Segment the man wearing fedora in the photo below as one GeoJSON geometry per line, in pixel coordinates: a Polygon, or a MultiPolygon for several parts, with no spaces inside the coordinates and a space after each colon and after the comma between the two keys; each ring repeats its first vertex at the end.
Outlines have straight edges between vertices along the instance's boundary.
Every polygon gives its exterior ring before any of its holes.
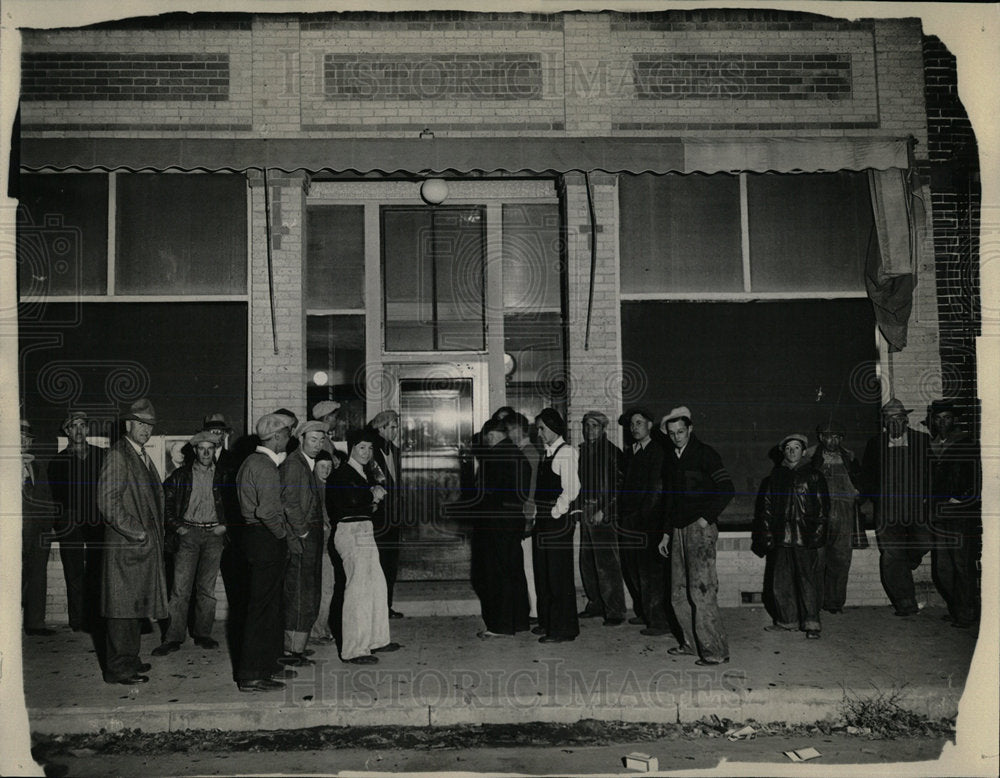
{"type": "Polygon", "coordinates": [[[895,610],[895,615],[905,617],[919,613],[912,573],[932,546],[928,507],[929,436],[909,428],[908,414],[913,412],[893,397],[882,408],[883,430],[868,441],[862,461],[862,480],[865,496],[873,502],[875,509],[876,535],[880,556],[880,572],[884,588],[895,610]]]}
{"type": "Polygon", "coordinates": [[[670,631],[666,612],[667,578],[666,561],[657,553],[657,544],[662,534],[662,503],[664,452],[660,443],[650,437],[655,418],[645,408],[632,408],[623,413],[620,422],[630,431],[632,443],[625,448],[619,507],[621,524],[619,537],[621,568],[625,583],[631,595],[636,616],[630,623],[645,623],[642,634],[653,636],[666,635],[670,631]]]}
{"type": "Polygon", "coordinates": [[[948,607],[947,619],[958,629],[973,626],[977,620],[975,558],[980,527],[981,504],[979,494],[979,450],[970,434],[957,425],[958,411],[950,400],[934,400],[928,408],[926,421],[931,433],[930,449],[931,471],[931,519],[935,542],[932,554],[933,574],[936,585],[948,607]]]}
{"type": "Polygon", "coordinates": [[[378,476],[387,492],[384,502],[373,518],[375,539],[378,547],[380,563],[386,580],[388,612],[391,619],[400,618],[404,615],[393,608],[394,587],[399,567],[401,527],[404,518],[405,504],[401,481],[401,452],[396,442],[399,432],[399,414],[393,410],[384,410],[377,414],[368,425],[378,436],[378,443],[375,447],[371,466],[378,476]]]}
{"type": "Polygon", "coordinates": [[[61,509],[54,538],[58,541],[66,588],[69,625],[75,631],[92,631],[98,619],[101,575],[101,547],[104,531],[103,521],[97,506],[97,485],[106,450],[88,442],[90,423],[87,413],[80,411],[70,411],[61,428],[68,440],[68,446],[53,458],[49,466],[49,480],[53,497],[61,509]]]}
{"type": "Polygon", "coordinates": [[[282,605],[283,582],[289,553],[288,537],[291,532],[281,497],[282,487],[279,468],[285,459],[293,422],[286,414],[270,413],[261,417],[256,423],[256,435],[261,442],[242,464],[236,478],[243,524],[239,540],[248,564],[247,603],[243,634],[236,670],[236,679],[239,690],[245,692],[272,691],[285,688],[278,678],[295,677],[295,671],[281,667],[278,660],[282,654],[284,625],[282,605]]]}
{"type": "Polygon", "coordinates": [[[314,662],[306,657],[306,645],[313,625],[318,615],[322,593],[323,538],[324,534],[323,503],[324,496],[315,472],[316,457],[323,449],[328,425],[324,422],[313,420],[300,425],[295,432],[300,444],[296,450],[287,456],[279,468],[282,485],[282,502],[285,508],[286,520],[290,527],[289,544],[290,556],[284,579],[284,663],[299,666],[310,665],[314,662]]]}
{"type": "Polygon", "coordinates": [[[718,536],[717,518],[735,495],[734,484],[716,450],[702,442],[694,433],[691,411],[684,405],[671,410],[661,421],[660,429],[671,441],[674,450],[665,457],[664,496],[664,532],[659,547],[660,554],[670,558],[671,602],[682,632],[682,644],[667,650],[671,655],[701,655],[695,664],[714,665],[729,661],[728,639],[717,603],[718,581],[716,566],[716,543],[718,536]]]}
{"type": "Polygon", "coordinates": [[[135,684],[148,682],[148,676],[142,674],[151,667],[141,661],[139,655],[142,624],[147,619],[159,620],[168,617],[168,603],[164,561],[164,498],[160,475],[145,448],[157,419],[152,403],[144,398],[134,402],[124,417],[127,432],[107,453],[98,479],[97,500],[105,521],[101,613],[105,617],[107,652],[103,679],[108,683],[135,684]]]}
{"type": "Polygon", "coordinates": [[[210,636],[214,625],[216,605],[215,590],[226,533],[226,520],[223,504],[221,472],[215,461],[215,436],[204,430],[195,434],[189,441],[196,458],[174,470],[164,483],[167,546],[173,548],[173,584],[169,600],[170,621],[163,644],[152,651],[154,656],[163,656],[179,649],[187,634],[189,606],[193,592],[195,601],[192,635],[195,644],[204,649],[215,649],[220,644],[210,636]]]}
{"type": "Polygon", "coordinates": [[[53,521],[53,515],[47,510],[43,496],[43,479],[39,478],[35,456],[29,452],[34,439],[29,421],[21,419],[21,430],[22,556],[21,596],[24,630],[27,635],[40,637],[51,636],[56,632],[45,626],[47,591],[47,564],[50,553],[53,521]]]}

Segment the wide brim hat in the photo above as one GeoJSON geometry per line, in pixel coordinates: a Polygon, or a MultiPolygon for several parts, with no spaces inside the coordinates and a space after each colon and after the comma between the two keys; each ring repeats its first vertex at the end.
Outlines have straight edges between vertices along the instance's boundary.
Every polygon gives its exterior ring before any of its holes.
{"type": "Polygon", "coordinates": [[[150,400],[146,398],[141,398],[133,403],[125,414],[121,418],[126,421],[138,421],[153,425],[157,422],[156,415],[153,405],[150,400]]]}
{"type": "Polygon", "coordinates": [[[216,429],[220,429],[228,432],[233,430],[232,428],[228,423],[224,415],[220,413],[214,413],[205,417],[203,423],[203,430],[216,429]]]}
{"type": "Polygon", "coordinates": [[[651,424],[655,422],[655,418],[650,410],[642,406],[636,406],[625,410],[618,419],[620,426],[628,426],[631,422],[632,417],[637,414],[648,420],[651,424]]]}
{"type": "Polygon", "coordinates": [[[676,406],[669,411],[661,420],[660,425],[660,431],[667,435],[667,425],[672,422],[683,419],[691,421],[692,415],[690,409],[686,406],[676,406]]]}
{"type": "Polygon", "coordinates": [[[902,402],[895,398],[888,401],[883,407],[881,411],[883,416],[889,417],[897,415],[905,415],[912,413],[912,409],[906,409],[902,402]]]}

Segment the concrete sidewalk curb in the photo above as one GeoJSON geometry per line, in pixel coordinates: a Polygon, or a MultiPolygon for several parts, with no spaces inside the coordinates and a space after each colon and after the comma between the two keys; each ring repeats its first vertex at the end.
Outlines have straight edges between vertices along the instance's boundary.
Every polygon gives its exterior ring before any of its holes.
{"type": "MultiPolygon", "coordinates": [[[[292,706],[278,701],[235,703],[195,703],[179,708],[175,705],[154,705],[125,709],[88,708],[70,710],[28,709],[32,731],[44,734],[77,734],[140,729],[145,732],[172,732],[193,729],[240,731],[293,729],[324,726],[449,726],[473,724],[503,724],[536,722],[571,723],[584,719],[637,723],[661,723],[692,722],[713,714],[736,721],[807,723],[838,718],[843,691],[818,688],[805,695],[800,689],[744,693],[736,704],[719,704],[718,694],[697,695],[691,704],[670,703],[655,707],[580,705],[547,705],[542,701],[533,706],[480,705],[349,707],[318,703],[298,703],[292,706]]],[[[907,688],[903,708],[933,719],[956,716],[961,692],[925,686],[907,688]]]]}

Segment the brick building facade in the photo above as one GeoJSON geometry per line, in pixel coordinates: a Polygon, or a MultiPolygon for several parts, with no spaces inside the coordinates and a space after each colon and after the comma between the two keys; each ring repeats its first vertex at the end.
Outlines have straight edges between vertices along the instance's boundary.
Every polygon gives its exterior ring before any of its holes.
{"type": "MultiPolygon", "coordinates": [[[[78,266],[33,273],[22,259],[20,289],[35,318],[21,317],[25,411],[51,434],[69,404],[87,404],[113,421],[113,407],[139,386],[163,403],[166,433],[184,435],[207,413],[222,409],[245,431],[257,416],[284,405],[304,418],[317,398],[336,397],[357,421],[410,401],[414,452],[427,414],[425,388],[446,392],[472,429],[499,405],[510,404],[529,414],[552,402],[566,411],[574,438],[584,412],[599,408],[612,418],[639,401],[661,414],[680,402],[695,407],[699,432],[721,450],[738,480],[733,519],[746,518],[771,445],[792,428],[808,431],[831,414],[847,424],[854,449],[877,429],[878,405],[894,395],[917,412],[945,394],[976,410],[974,338],[978,331],[976,145],[956,99],[950,54],[913,19],[845,20],[779,11],[705,10],[650,13],[472,13],[179,14],[54,30],[23,30],[20,144],[22,189],[37,206],[24,223],[36,232],[67,198],[77,204],[78,266]],[[862,275],[876,240],[868,173],[915,170],[919,208],[910,212],[914,290],[905,347],[893,351],[877,330],[862,275]],[[434,280],[431,305],[405,288],[427,280],[399,258],[422,240],[477,248],[448,258],[452,287],[434,280]],[[223,343],[179,364],[169,318],[138,339],[125,323],[160,302],[194,325],[183,337],[223,343]],[[86,354],[93,364],[66,366],[78,388],[58,391],[44,370],[65,348],[67,326],[107,340],[112,355],[86,354]],[[165,226],[157,247],[127,254],[145,225],[161,220],[182,232],[194,219],[179,203],[246,230],[216,238],[210,226],[174,247],[165,226]],[[136,364],[132,384],[112,392],[100,363],[112,359],[136,364]],[[421,181],[444,178],[449,197],[437,207],[420,201],[421,181]],[[246,182],[241,192],[208,195],[198,183],[223,176],[246,182]],[[122,280],[135,267],[155,267],[159,277],[130,286],[122,280]],[[83,209],[82,182],[103,194],[83,209]],[[143,193],[151,179],[168,179],[162,192],[143,193]],[[95,281],[86,263],[104,256],[95,281]]],[[[52,242],[42,236],[39,262],[51,261],[52,242]]],[[[412,255],[419,268],[438,248],[412,255]]]]}

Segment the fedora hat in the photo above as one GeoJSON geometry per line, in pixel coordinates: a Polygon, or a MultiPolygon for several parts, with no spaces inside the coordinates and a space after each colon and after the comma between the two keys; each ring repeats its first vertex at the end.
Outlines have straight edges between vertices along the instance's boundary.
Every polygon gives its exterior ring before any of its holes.
{"type": "Polygon", "coordinates": [[[151,402],[148,398],[142,398],[132,403],[129,409],[123,416],[123,420],[130,421],[130,420],[143,422],[151,425],[155,425],[157,420],[154,408],[151,402]]]}
{"type": "Polygon", "coordinates": [[[892,398],[883,406],[882,411],[883,416],[889,417],[899,415],[905,415],[911,413],[913,409],[906,409],[902,402],[895,398],[892,398]]]}

